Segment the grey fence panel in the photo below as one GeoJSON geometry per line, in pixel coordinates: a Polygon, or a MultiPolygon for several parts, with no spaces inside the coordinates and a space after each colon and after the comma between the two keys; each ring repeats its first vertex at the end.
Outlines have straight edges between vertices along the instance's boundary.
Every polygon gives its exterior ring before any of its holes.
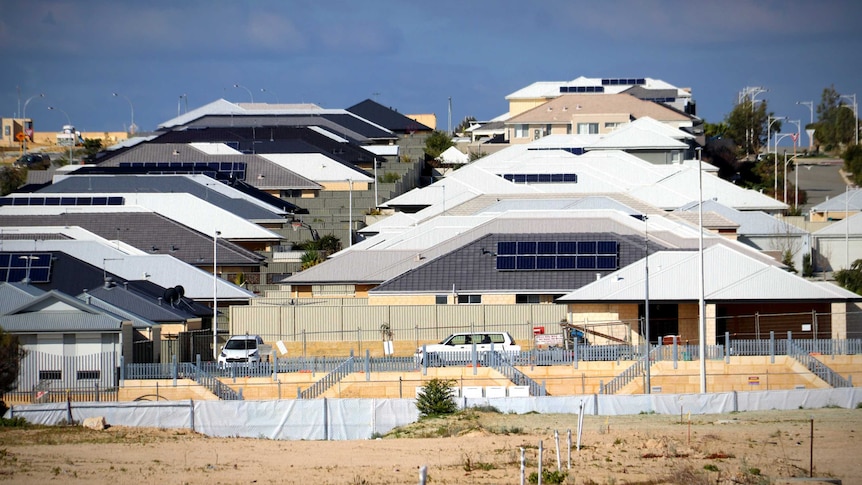
{"type": "Polygon", "coordinates": [[[24,358],[20,361],[17,387],[18,391],[30,391],[34,389],[38,389],[43,391],[79,388],[90,388],[96,385],[103,389],[115,387],[118,382],[118,362],[116,354],[112,352],[105,352],[76,356],[65,356],[36,351],[28,351],[24,358]]]}

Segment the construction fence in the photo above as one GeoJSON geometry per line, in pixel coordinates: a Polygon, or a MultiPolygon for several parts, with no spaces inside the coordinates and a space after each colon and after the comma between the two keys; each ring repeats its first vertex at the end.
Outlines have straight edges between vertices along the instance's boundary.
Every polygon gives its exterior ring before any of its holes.
{"type": "MultiPolygon", "coordinates": [[[[414,399],[319,399],[313,400],[233,401],[114,402],[60,403],[17,405],[7,411],[5,418],[22,417],[33,424],[52,425],[79,423],[89,417],[104,417],[108,425],[167,428],[186,428],[212,437],[238,437],[280,440],[363,440],[384,434],[393,429],[416,421],[419,416],[414,399]]],[[[714,393],[708,394],[589,395],[569,396],[474,398],[461,397],[456,399],[460,408],[492,406],[503,413],[580,414],[604,415],[659,414],[721,414],[735,412],[833,407],[856,408],[862,401],[862,390],[853,388],[836,389],[714,393]]]]}

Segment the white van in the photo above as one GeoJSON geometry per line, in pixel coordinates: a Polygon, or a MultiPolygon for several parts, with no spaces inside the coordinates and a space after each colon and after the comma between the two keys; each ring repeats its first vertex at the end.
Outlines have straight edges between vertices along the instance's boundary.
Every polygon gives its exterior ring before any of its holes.
{"type": "MultiPolygon", "coordinates": [[[[509,333],[492,331],[493,332],[472,332],[456,333],[451,335],[439,343],[427,345],[424,348],[428,355],[428,365],[439,365],[468,363],[472,362],[472,352],[475,343],[478,362],[483,362],[486,353],[490,352],[492,348],[496,352],[505,357],[511,357],[521,350],[509,333]]],[[[423,347],[419,347],[414,355],[415,361],[420,365],[424,365],[423,347]]]]}

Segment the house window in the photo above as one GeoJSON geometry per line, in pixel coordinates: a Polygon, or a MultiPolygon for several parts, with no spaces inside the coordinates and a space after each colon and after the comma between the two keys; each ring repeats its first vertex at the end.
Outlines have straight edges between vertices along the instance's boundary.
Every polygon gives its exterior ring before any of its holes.
{"type": "Polygon", "coordinates": [[[62,380],[62,372],[59,370],[39,370],[39,380],[62,380]]]}
{"type": "Polygon", "coordinates": [[[458,295],[458,304],[481,304],[481,295],[458,295]]]}
{"type": "Polygon", "coordinates": [[[566,126],[566,133],[567,135],[571,135],[572,133],[572,129],[573,129],[571,124],[570,124],[566,126]]]}
{"type": "Polygon", "coordinates": [[[77,380],[100,380],[100,370],[90,370],[88,371],[77,371],[77,380]]]}
{"type": "Polygon", "coordinates": [[[444,305],[448,304],[448,296],[446,295],[436,295],[435,298],[435,304],[440,305],[444,305]]]}
{"type": "Polygon", "coordinates": [[[528,125],[524,124],[517,124],[519,125],[515,125],[515,138],[527,138],[529,135],[529,129],[528,125]]]}
{"type": "Polygon", "coordinates": [[[281,190],[280,193],[280,198],[298,198],[302,197],[302,190],[296,189],[289,189],[285,190],[281,190]]]}
{"type": "Polygon", "coordinates": [[[4,127],[4,136],[7,137],[11,136],[11,126],[7,126],[9,125],[5,126],[4,127]]]}
{"type": "Polygon", "coordinates": [[[579,134],[598,134],[598,123],[578,123],[577,128],[579,134]]]}
{"type": "Polygon", "coordinates": [[[540,304],[540,295],[518,294],[516,297],[516,304],[540,304]]]}
{"type": "Polygon", "coordinates": [[[612,130],[622,125],[622,123],[620,122],[605,122],[603,127],[607,130],[612,130]]]}

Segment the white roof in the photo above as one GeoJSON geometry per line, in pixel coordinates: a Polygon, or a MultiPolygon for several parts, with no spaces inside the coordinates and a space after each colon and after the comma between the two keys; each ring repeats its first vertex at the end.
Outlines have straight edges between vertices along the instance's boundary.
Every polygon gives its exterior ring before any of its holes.
{"type": "Polygon", "coordinates": [[[381,156],[398,156],[400,147],[397,145],[363,145],[362,148],[376,155],[381,156]]]}
{"type": "Polygon", "coordinates": [[[243,153],[223,143],[193,142],[188,145],[208,155],[241,155],[243,153]]]}
{"type": "Polygon", "coordinates": [[[321,153],[291,153],[287,154],[264,154],[258,155],[290,171],[315,182],[338,181],[351,180],[355,182],[374,182],[372,178],[333,159],[321,153]]]}
{"type": "MultiPolygon", "coordinates": [[[[760,260],[718,244],[704,250],[704,296],[706,301],[842,299],[861,297],[831,288],[824,288],[786,271],[779,266],[760,260]]],[[[649,299],[654,300],[682,300],[695,301],[699,299],[699,253],[695,251],[662,251],[649,256],[649,299]]],[[[645,299],[645,260],[641,260],[560,298],[559,302],[600,301],[639,301],[645,299]]]]}
{"type": "MultiPolygon", "coordinates": [[[[53,215],[68,213],[93,213],[128,212],[138,210],[157,213],[204,234],[213,235],[217,229],[223,238],[234,240],[278,240],[283,239],[280,235],[266,229],[259,225],[209,203],[202,199],[187,193],[103,193],[89,192],[87,193],[63,193],[63,197],[123,197],[126,205],[120,206],[3,206],[1,210],[6,214],[53,215]]],[[[216,186],[225,185],[216,182],[216,186]]]]}
{"type": "MultiPolygon", "coordinates": [[[[603,86],[602,82],[602,78],[590,78],[581,76],[570,81],[545,81],[535,82],[506,96],[505,99],[523,99],[546,98],[556,97],[560,96],[560,87],[567,86],[573,87],[580,86],[603,86]]],[[[672,85],[664,81],[646,77],[642,78],[645,82],[642,87],[653,90],[664,89],[669,89],[676,90],[678,96],[690,96],[689,92],[672,85]]],[[[604,85],[604,94],[618,94],[631,88],[635,85],[629,84],[618,84],[614,85],[604,85]]]]}
{"type": "Polygon", "coordinates": [[[469,159],[468,155],[460,151],[455,147],[453,146],[448,148],[436,158],[442,162],[453,164],[462,164],[467,163],[469,159]]]}
{"type": "MultiPolygon", "coordinates": [[[[118,247],[115,243],[102,238],[79,227],[20,227],[16,228],[4,228],[4,232],[11,230],[29,234],[41,233],[63,234],[74,239],[63,239],[25,240],[3,240],[3,251],[59,251],[128,280],[147,279],[160,286],[168,288],[180,285],[184,287],[186,296],[193,299],[212,299],[214,280],[212,274],[190,265],[169,255],[153,255],[130,249],[126,246],[118,247]]],[[[234,300],[245,300],[256,296],[251,292],[220,278],[215,279],[219,299],[234,300]]]]}

